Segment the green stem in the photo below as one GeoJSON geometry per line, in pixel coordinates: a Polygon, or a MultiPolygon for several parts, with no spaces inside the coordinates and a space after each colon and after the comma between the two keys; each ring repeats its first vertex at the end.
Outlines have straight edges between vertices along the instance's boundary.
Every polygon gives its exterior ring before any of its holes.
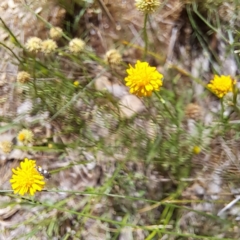
{"type": "Polygon", "coordinates": [[[23,63],[13,51],[14,50],[10,50],[12,49],[10,48],[6,45],[4,43],[0,42],[0,45],[4,46],[7,50],[8,49],[19,62],[20,63],[22,64],[23,63]]]}
{"type": "MultiPolygon", "coordinates": [[[[167,226],[170,222],[172,218],[173,214],[176,209],[176,207],[172,205],[165,205],[165,207],[162,212],[159,222],[159,224],[163,224],[163,226],[167,226]]],[[[181,196],[183,191],[185,188],[187,184],[188,183],[185,183],[181,182],[176,191],[177,192],[172,193],[167,199],[163,200],[164,201],[168,202],[169,201],[176,200],[181,196]]],[[[154,238],[153,237],[158,233],[160,236],[161,234],[161,232],[156,229],[151,233],[151,237],[153,238],[146,238],[149,239],[149,240],[154,238]]]]}
{"type": "Polygon", "coordinates": [[[37,98],[38,97],[38,93],[36,83],[36,76],[35,72],[36,66],[36,60],[34,55],[33,69],[33,86],[36,97],[37,98]]]}
{"type": "Polygon", "coordinates": [[[45,97],[40,96],[42,95],[38,93],[37,81],[36,76],[36,56],[34,56],[33,67],[33,82],[32,80],[34,91],[36,96],[36,100],[38,98],[40,98],[42,102],[43,102],[50,113],[54,112],[47,103],[44,98],[45,97]]]}
{"type": "Polygon", "coordinates": [[[240,110],[238,106],[237,105],[237,98],[239,91],[234,85],[233,94],[233,108],[235,112],[239,115],[240,114],[240,110]]]}
{"type": "Polygon", "coordinates": [[[144,60],[146,60],[146,58],[148,50],[148,42],[147,27],[147,23],[148,15],[147,13],[145,14],[144,23],[143,33],[144,35],[144,41],[145,45],[144,52],[144,60]]]}
{"type": "Polygon", "coordinates": [[[224,106],[223,99],[222,97],[220,101],[221,103],[221,119],[223,123],[225,121],[224,116],[224,106]]]}
{"type": "Polygon", "coordinates": [[[233,103],[235,107],[237,103],[237,98],[238,94],[239,90],[238,92],[238,87],[237,89],[235,85],[233,85],[233,103]]]}
{"type": "Polygon", "coordinates": [[[174,123],[178,126],[178,121],[177,120],[173,115],[169,109],[166,104],[166,102],[160,95],[157,91],[154,91],[155,94],[163,105],[164,108],[168,113],[172,119],[174,123]]]}
{"type": "Polygon", "coordinates": [[[23,48],[23,46],[21,44],[10,29],[5,23],[1,17],[0,18],[1,23],[2,21],[3,26],[11,36],[14,40],[14,43],[16,43],[18,47],[23,48]]]}

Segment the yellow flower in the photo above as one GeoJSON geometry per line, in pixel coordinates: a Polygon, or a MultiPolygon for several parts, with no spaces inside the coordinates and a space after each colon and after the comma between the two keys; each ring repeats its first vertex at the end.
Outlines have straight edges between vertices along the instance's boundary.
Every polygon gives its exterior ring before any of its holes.
{"type": "Polygon", "coordinates": [[[36,166],[36,161],[25,158],[20,164],[20,167],[15,168],[17,169],[12,169],[13,174],[11,179],[10,180],[11,185],[14,192],[16,194],[24,195],[29,193],[30,195],[34,195],[36,191],[40,191],[44,188],[45,184],[44,177],[37,171],[36,166]]]}
{"type": "Polygon", "coordinates": [[[130,65],[129,64],[130,68],[128,69],[127,70],[128,76],[125,78],[126,84],[130,89],[130,93],[135,94],[135,95],[140,97],[145,96],[151,96],[152,92],[156,90],[156,91],[159,90],[162,85],[162,81],[163,75],[158,72],[155,67],[150,67],[148,63],[146,62],[142,62],[138,60],[134,68],[130,65]]]}
{"type": "Polygon", "coordinates": [[[57,40],[61,38],[63,33],[63,30],[59,27],[55,27],[51,28],[49,33],[50,37],[54,40],[57,40]]]}
{"type": "Polygon", "coordinates": [[[69,48],[70,52],[74,53],[75,54],[80,53],[85,47],[85,43],[82,39],[76,38],[72,39],[69,43],[69,48]]]}
{"type": "Polygon", "coordinates": [[[40,38],[36,37],[32,37],[28,39],[25,45],[26,48],[29,52],[38,53],[41,49],[42,40],[40,38]]]}
{"type": "Polygon", "coordinates": [[[193,149],[193,153],[197,155],[201,152],[201,148],[198,146],[194,146],[193,149]]]}
{"type": "Polygon", "coordinates": [[[18,73],[17,76],[17,81],[21,83],[25,83],[29,81],[31,76],[30,75],[28,72],[22,71],[18,73]]]}
{"type": "Polygon", "coordinates": [[[32,132],[32,131],[25,129],[24,129],[20,131],[17,138],[18,138],[19,141],[25,143],[23,144],[31,143],[33,140],[33,136],[34,136],[32,132]]]}
{"type": "Polygon", "coordinates": [[[57,45],[55,41],[51,39],[46,39],[48,40],[43,41],[41,47],[41,51],[46,54],[49,54],[53,52],[57,49],[57,45]]]}
{"type": "Polygon", "coordinates": [[[160,4],[160,0],[135,0],[135,5],[138,10],[144,13],[151,13],[155,12],[157,8],[158,8],[160,4]]]}
{"type": "Polygon", "coordinates": [[[73,85],[76,87],[80,86],[79,85],[79,80],[78,82],[77,80],[73,82],[73,85]]]}
{"type": "Polygon", "coordinates": [[[216,96],[220,98],[224,97],[227,93],[232,92],[233,92],[233,88],[236,83],[236,80],[233,80],[230,76],[220,75],[222,76],[214,75],[214,77],[207,86],[209,90],[213,92],[216,96]]]}

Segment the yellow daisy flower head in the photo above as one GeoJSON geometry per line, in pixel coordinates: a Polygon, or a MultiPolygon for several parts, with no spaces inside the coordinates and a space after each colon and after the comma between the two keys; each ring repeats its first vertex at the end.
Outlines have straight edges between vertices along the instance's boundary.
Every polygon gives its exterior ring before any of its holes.
{"type": "Polygon", "coordinates": [[[28,39],[25,45],[26,48],[29,52],[38,53],[41,49],[42,40],[40,38],[36,37],[32,37],[28,39]]]}
{"type": "Polygon", "coordinates": [[[85,47],[85,43],[82,39],[78,38],[76,38],[72,39],[69,43],[69,51],[73,53],[74,54],[75,54],[79,53],[83,51],[85,47]]]}
{"type": "Polygon", "coordinates": [[[236,80],[234,80],[230,77],[232,76],[227,76],[223,75],[219,76],[218,75],[214,75],[214,77],[207,86],[209,90],[213,92],[218,98],[220,98],[224,97],[227,93],[232,92],[233,92],[234,85],[236,84],[236,80]]]}
{"type": "Polygon", "coordinates": [[[20,167],[15,168],[17,169],[12,169],[13,174],[11,179],[10,180],[11,185],[13,190],[15,194],[25,195],[26,194],[35,195],[36,191],[40,191],[44,188],[45,184],[44,177],[37,171],[36,166],[36,161],[25,158],[20,164],[20,167]]]}
{"type": "Polygon", "coordinates": [[[157,8],[158,8],[160,4],[160,0],[135,0],[135,5],[138,10],[144,13],[151,13],[155,12],[157,8]]]}
{"type": "Polygon", "coordinates": [[[24,129],[20,131],[17,137],[18,141],[22,142],[24,144],[31,143],[33,140],[33,136],[34,138],[33,132],[30,130],[24,129]]]}
{"type": "Polygon", "coordinates": [[[57,45],[55,41],[51,39],[47,39],[46,41],[45,39],[42,43],[41,47],[41,51],[45,54],[49,54],[53,52],[57,49],[57,45]]]}
{"type": "Polygon", "coordinates": [[[130,89],[130,93],[131,93],[139,97],[146,96],[151,96],[152,92],[154,91],[158,91],[162,85],[163,84],[162,79],[163,79],[163,75],[159,73],[156,69],[156,67],[152,67],[146,62],[142,62],[138,60],[136,64],[135,63],[135,68],[130,65],[129,64],[130,68],[128,69],[127,70],[128,76],[125,78],[126,84],[130,89]]]}

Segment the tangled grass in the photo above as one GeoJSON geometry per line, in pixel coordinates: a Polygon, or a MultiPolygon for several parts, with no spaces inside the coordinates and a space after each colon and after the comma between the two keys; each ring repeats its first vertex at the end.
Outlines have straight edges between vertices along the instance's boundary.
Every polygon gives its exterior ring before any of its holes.
{"type": "MultiPolygon", "coordinates": [[[[35,28],[43,31],[22,40],[7,19],[1,18],[2,27],[7,36],[1,43],[2,53],[8,56],[7,60],[10,67],[2,69],[10,79],[1,83],[0,89],[2,96],[0,103],[1,135],[0,141],[2,174],[1,207],[0,215],[2,219],[0,239],[147,239],[240,239],[238,224],[240,213],[237,203],[239,167],[239,119],[240,115],[238,83],[239,72],[238,35],[240,1],[215,2],[209,1],[139,1],[124,4],[121,0],[111,5],[99,0],[68,4],[64,1],[50,2],[42,9],[56,9],[57,14],[48,18],[34,5],[23,3],[15,3],[37,19],[35,28]],[[37,167],[32,167],[28,174],[22,174],[19,182],[14,181],[23,196],[13,193],[10,183],[12,172],[24,158],[34,159],[37,167]],[[38,189],[31,180],[33,176],[45,179],[46,185],[31,196],[25,190],[30,181],[32,190],[38,189]],[[223,14],[222,5],[226,6],[223,14]]],[[[23,28],[23,34],[29,34],[27,30],[23,28]]]]}

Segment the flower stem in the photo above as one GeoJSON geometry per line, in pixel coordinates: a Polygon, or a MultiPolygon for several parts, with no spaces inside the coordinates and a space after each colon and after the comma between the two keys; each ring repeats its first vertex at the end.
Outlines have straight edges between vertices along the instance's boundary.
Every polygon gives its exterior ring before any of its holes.
{"type": "Polygon", "coordinates": [[[237,105],[237,100],[239,99],[237,99],[239,91],[238,88],[237,89],[234,85],[233,92],[233,107],[234,111],[238,114],[240,114],[240,110],[238,106],[237,105]]]}
{"type": "Polygon", "coordinates": [[[42,95],[40,94],[39,93],[37,85],[36,72],[37,67],[36,62],[37,64],[36,57],[37,56],[34,56],[33,63],[33,71],[32,69],[33,77],[33,82],[32,80],[33,87],[35,94],[35,101],[38,98],[40,98],[43,103],[44,103],[47,108],[49,112],[52,112],[50,107],[47,103],[42,95]]]}
{"type": "Polygon", "coordinates": [[[163,105],[164,108],[168,113],[176,125],[178,126],[178,121],[177,120],[173,115],[169,109],[166,104],[166,102],[157,91],[154,91],[155,94],[163,105]]]}
{"type": "Polygon", "coordinates": [[[148,15],[147,13],[145,14],[144,23],[143,31],[144,37],[144,45],[145,43],[144,52],[144,60],[145,60],[147,55],[148,49],[148,42],[147,27],[147,23],[148,15]]]}
{"type": "Polygon", "coordinates": [[[222,97],[220,101],[221,103],[221,119],[223,123],[225,121],[224,116],[224,106],[223,99],[222,97]]]}
{"type": "Polygon", "coordinates": [[[33,63],[33,72],[32,70],[33,74],[33,86],[36,97],[36,98],[39,97],[38,94],[36,83],[36,76],[35,72],[36,68],[36,56],[34,56],[33,63]]]}

